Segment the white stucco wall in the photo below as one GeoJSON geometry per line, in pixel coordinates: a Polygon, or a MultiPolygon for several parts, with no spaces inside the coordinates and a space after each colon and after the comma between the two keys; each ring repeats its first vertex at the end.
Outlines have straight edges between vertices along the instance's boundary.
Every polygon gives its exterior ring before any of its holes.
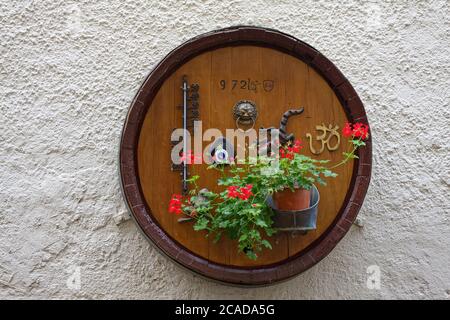
{"type": "Polygon", "coordinates": [[[341,1],[198,0],[192,1],[64,1],[0,0],[0,298],[296,298],[450,298],[450,158],[450,28],[449,1],[397,1],[375,2],[341,1]],[[245,24],[274,28],[293,35],[312,45],[335,63],[352,83],[364,102],[372,129],[374,145],[374,162],[372,182],[360,215],[364,228],[353,227],[332,253],[316,266],[291,281],[270,287],[253,289],[231,287],[209,282],[177,267],[148,244],[128,215],[120,192],[117,157],[120,133],[130,102],[147,74],[169,51],[184,41],[201,33],[236,24],[245,24]],[[368,290],[366,268],[377,264],[381,271],[381,290],[368,290]],[[82,282],[80,288],[72,281],[78,271],[82,282]]]}

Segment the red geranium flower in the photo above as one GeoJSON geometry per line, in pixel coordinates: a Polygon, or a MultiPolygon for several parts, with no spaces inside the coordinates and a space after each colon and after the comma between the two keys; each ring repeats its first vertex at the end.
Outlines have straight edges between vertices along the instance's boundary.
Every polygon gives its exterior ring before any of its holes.
{"type": "Polygon", "coordinates": [[[291,152],[296,153],[300,153],[300,152],[303,148],[301,140],[297,139],[294,143],[294,144],[290,149],[291,152]]]}
{"type": "Polygon", "coordinates": [[[353,134],[352,126],[351,123],[347,122],[344,127],[342,132],[344,137],[351,137],[353,134]]]}
{"type": "Polygon", "coordinates": [[[236,186],[230,186],[227,188],[228,194],[228,198],[237,198],[239,195],[238,190],[237,192],[238,187],[236,186]]]}
{"type": "Polygon", "coordinates": [[[283,149],[280,149],[280,158],[284,158],[291,159],[291,161],[294,157],[294,155],[292,151],[288,149],[287,151],[283,149]]]}
{"type": "Polygon", "coordinates": [[[247,186],[243,187],[240,188],[240,196],[239,194],[240,199],[245,200],[247,200],[249,197],[253,195],[252,191],[253,185],[249,184],[247,186]]]}
{"type": "Polygon", "coordinates": [[[229,186],[227,189],[228,192],[227,197],[230,198],[238,198],[242,200],[246,200],[252,196],[253,195],[252,191],[253,185],[249,184],[244,187],[233,186],[229,186]]]}
{"type": "Polygon", "coordinates": [[[182,213],[182,195],[176,194],[174,194],[171,199],[169,203],[169,211],[170,213],[174,213],[178,215],[182,213]]]}
{"type": "Polygon", "coordinates": [[[369,135],[368,132],[368,125],[359,122],[354,124],[349,123],[347,122],[344,127],[342,131],[342,133],[344,137],[352,137],[359,138],[363,140],[367,139],[369,135]]]}
{"type": "Polygon", "coordinates": [[[365,139],[368,137],[368,126],[362,123],[355,123],[353,127],[353,135],[358,138],[365,139]]]}
{"type": "Polygon", "coordinates": [[[283,148],[280,149],[279,153],[281,158],[293,159],[295,155],[296,154],[300,153],[300,152],[303,148],[301,140],[296,140],[293,145],[288,145],[287,147],[283,148]]]}

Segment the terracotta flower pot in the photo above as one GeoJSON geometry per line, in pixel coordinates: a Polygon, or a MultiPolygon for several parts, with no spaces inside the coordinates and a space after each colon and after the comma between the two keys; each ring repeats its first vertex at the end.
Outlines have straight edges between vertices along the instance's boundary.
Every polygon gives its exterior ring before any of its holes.
{"type": "Polygon", "coordinates": [[[286,211],[296,211],[305,209],[310,206],[311,190],[307,190],[302,188],[297,188],[293,191],[287,187],[286,189],[274,193],[272,197],[275,205],[279,210],[286,211]]]}
{"type": "Polygon", "coordinates": [[[273,221],[273,227],[281,231],[299,231],[306,232],[316,229],[317,221],[318,208],[320,197],[317,187],[313,185],[312,186],[311,190],[297,189],[294,192],[288,189],[278,193],[278,196],[275,194],[268,198],[268,204],[274,212],[273,221]],[[275,202],[274,198],[278,198],[278,205],[275,202]],[[284,209],[281,209],[277,206],[280,205],[284,209]],[[309,196],[309,201],[307,200],[309,196]]]}

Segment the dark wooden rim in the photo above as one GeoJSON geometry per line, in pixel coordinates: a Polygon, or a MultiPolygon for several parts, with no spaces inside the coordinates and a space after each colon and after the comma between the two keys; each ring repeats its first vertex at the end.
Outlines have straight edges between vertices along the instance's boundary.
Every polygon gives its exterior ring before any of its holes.
{"type": "Polygon", "coordinates": [[[201,275],[217,281],[238,285],[266,285],[285,280],[297,275],[316,264],[330,252],[349,230],[360,209],[369,185],[371,172],[372,147],[371,138],[359,152],[359,158],[355,165],[350,187],[343,205],[336,218],[330,226],[321,236],[297,255],[275,264],[257,267],[236,267],[214,263],[191,252],[169,236],[159,225],[152,215],[151,211],[144,198],[139,179],[137,159],[137,145],[142,124],[151,102],[164,81],[168,77],[183,64],[200,53],[225,46],[254,45],[268,47],[287,53],[303,61],[318,71],[333,89],[342,104],[349,119],[353,121],[368,123],[364,107],[354,88],[333,63],[309,45],[291,36],[275,30],[248,26],[237,26],[207,33],[186,42],[168,54],[154,69],[145,80],[130,107],[123,129],[120,148],[120,174],[124,196],[133,216],[143,233],[165,254],[181,265],[201,275]]]}

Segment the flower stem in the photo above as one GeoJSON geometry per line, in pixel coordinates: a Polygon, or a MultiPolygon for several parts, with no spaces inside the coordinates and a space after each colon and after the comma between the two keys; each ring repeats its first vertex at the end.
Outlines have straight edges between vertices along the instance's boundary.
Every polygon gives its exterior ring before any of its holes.
{"type": "MultiPolygon", "coordinates": [[[[346,163],[350,159],[351,159],[358,147],[357,145],[353,143],[353,150],[349,153],[346,156],[342,161],[333,166],[329,168],[330,170],[340,166],[346,163]]],[[[359,138],[358,142],[362,141],[361,140],[361,138],[359,138]]]]}

